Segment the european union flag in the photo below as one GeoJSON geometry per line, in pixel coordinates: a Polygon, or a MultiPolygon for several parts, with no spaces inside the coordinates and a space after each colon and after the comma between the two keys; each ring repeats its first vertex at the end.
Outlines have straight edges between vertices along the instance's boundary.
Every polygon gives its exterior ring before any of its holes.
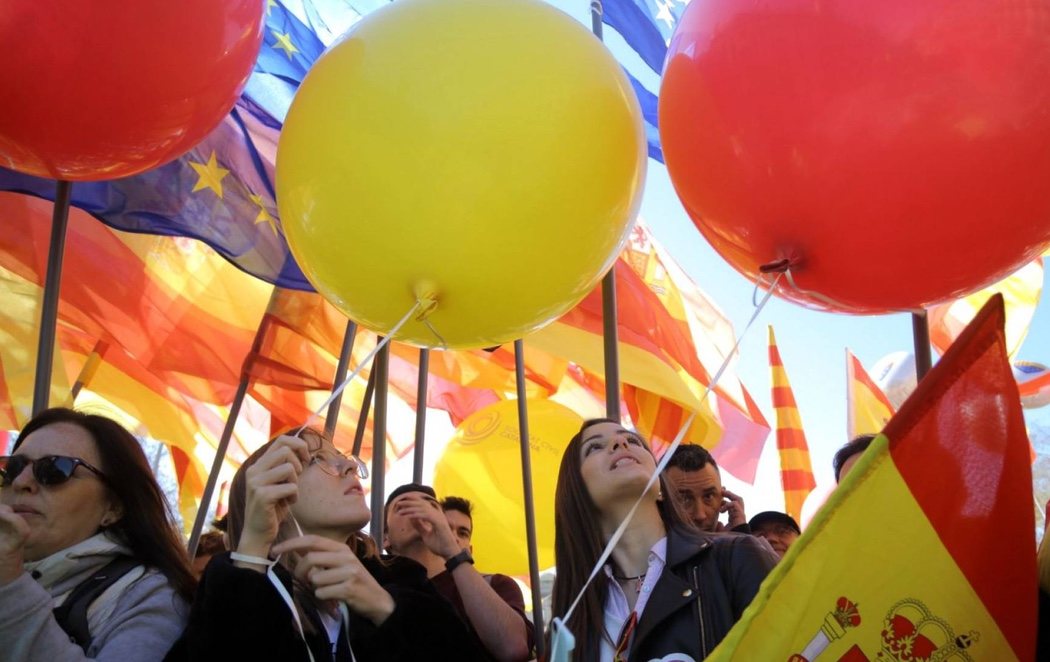
{"type": "MultiPolygon", "coordinates": [[[[638,62],[631,58],[620,58],[640,103],[645,121],[650,157],[663,162],[657,123],[657,99],[659,83],[667,51],[667,44],[688,0],[603,0],[603,23],[613,30],[637,56],[638,62]]],[[[614,38],[606,34],[614,53],[618,48],[614,38]]]]}

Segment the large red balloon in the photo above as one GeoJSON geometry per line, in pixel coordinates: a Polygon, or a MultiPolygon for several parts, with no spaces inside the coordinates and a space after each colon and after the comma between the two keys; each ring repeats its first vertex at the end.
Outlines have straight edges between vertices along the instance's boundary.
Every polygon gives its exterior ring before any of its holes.
{"type": "Polygon", "coordinates": [[[849,312],[873,313],[914,308],[970,292],[1006,276],[1050,245],[1050,0],[692,0],[670,45],[659,105],[660,135],[671,179],[690,217],[720,254],[747,277],[758,278],[761,265],[788,259],[795,286],[784,284],[779,293],[802,304],[849,312]]]}
{"type": "Polygon", "coordinates": [[[4,3],[0,16],[0,40],[4,53],[0,66],[0,90],[5,91],[0,107],[0,165],[35,175],[68,180],[97,180],[127,176],[155,167],[181,155],[211,131],[231,108],[251,72],[262,39],[263,0],[24,0],[4,3]]]}

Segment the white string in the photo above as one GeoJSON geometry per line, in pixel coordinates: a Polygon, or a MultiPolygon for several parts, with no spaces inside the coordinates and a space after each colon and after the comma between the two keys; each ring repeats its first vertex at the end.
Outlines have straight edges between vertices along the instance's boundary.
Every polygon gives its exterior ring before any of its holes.
{"type": "MultiPolygon", "coordinates": [[[[665,451],[654,472],[650,477],[640,495],[610,539],[598,559],[590,575],[565,614],[561,619],[562,623],[568,621],[590,584],[601,570],[623,535],[637,509],[670,461],[674,452],[680,445],[682,440],[696,417],[695,411],[686,421],[675,437],[672,443],[665,451]]],[[[778,274],[736,340],[732,349],[726,356],[719,368],[705,388],[700,400],[701,405],[723,375],[738,349],[741,342],[769,300],[781,276],[778,274]]]]}
{"type": "Polygon", "coordinates": [[[321,413],[325,411],[334,400],[340,396],[343,391],[361,371],[365,367],[370,365],[373,358],[391,339],[400,329],[420,308],[422,304],[418,300],[413,306],[401,319],[382,339],[370,353],[365,357],[345,380],[333,390],[331,394],[310,416],[307,420],[292,436],[298,437],[304,429],[319,418],[321,413]]]}

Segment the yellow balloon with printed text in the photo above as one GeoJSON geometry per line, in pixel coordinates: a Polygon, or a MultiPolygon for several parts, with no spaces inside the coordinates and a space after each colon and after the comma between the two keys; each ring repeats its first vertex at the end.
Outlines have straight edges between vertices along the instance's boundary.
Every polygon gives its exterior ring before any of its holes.
{"type": "Polygon", "coordinates": [[[316,62],[296,94],[280,136],[276,178],[281,224],[298,265],[318,291],[360,325],[385,334],[419,301],[420,308],[395,337],[400,341],[429,347],[472,348],[496,345],[524,336],[568,311],[594,287],[618,255],[636,216],[644,183],[647,147],[640,108],[626,75],[602,43],[573,18],[539,0],[399,0],[363,18],[316,62]]]}
{"type": "MultiPolygon", "coordinates": [[[[505,400],[479,410],[462,422],[436,464],[433,485],[439,498],[457,496],[469,499],[473,504],[473,552],[479,571],[521,576],[529,573],[522,476],[521,452],[516,400],[505,400]]],[[[582,417],[563,405],[544,399],[529,399],[527,403],[534,504],[536,517],[539,569],[554,566],[554,495],[561,457],[572,436],[577,433],[583,421],[582,417]]]]}

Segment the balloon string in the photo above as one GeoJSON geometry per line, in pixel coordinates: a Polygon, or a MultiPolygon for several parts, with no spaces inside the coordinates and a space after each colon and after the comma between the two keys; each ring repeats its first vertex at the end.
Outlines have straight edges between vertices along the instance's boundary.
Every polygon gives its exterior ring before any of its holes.
{"type": "MultiPolygon", "coordinates": [[[[861,314],[868,311],[838,301],[819,292],[802,288],[795,282],[790,266],[790,262],[785,259],[759,266],[760,273],[756,281],[756,285],[752,298],[753,305],[757,305],[756,301],[758,289],[766,283],[766,277],[770,272],[785,276],[787,282],[791,289],[825,305],[817,308],[826,312],[849,312],[861,314]]],[[[922,314],[924,308],[898,310],[898,312],[922,314]]],[[[776,287],[774,282],[770,289],[776,287]]]]}
{"type": "Polygon", "coordinates": [[[439,345],[441,350],[447,350],[448,348],[447,342],[445,340],[430,322],[427,318],[422,318],[418,321],[421,321],[439,341],[439,345]]]}
{"type": "MultiPolygon", "coordinates": [[[[593,580],[602,569],[621,538],[638,508],[651,488],[668,465],[674,452],[678,448],[697,415],[695,410],[685,422],[670,445],[665,451],[641,493],[623,520],[610,538],[594,566],[591,573],[567,611],[561,619],[563,623],[568,621],[593,580]]],[[[701,406],[722,377],[736,353],[742,340],[746,335],[768,302],[783,272],[776,275],[769,290],[765,294],[736,340],[732,349],[725,357],[721,365],[705,388],[699,400],[701,406]]],[[[669,494],[666,498],[672,498],[669,494]]]]}
{"type": "Polygon", "coordinates": [[[307,420],[292,436],[299,436],[304,429],[319,419],[321,412],[325,411],[332,402],[341,395],[343,391],[361,371],[364,367],[369,366],[375,356],[391,339],[401,328],[421,307],[422,303],[418,300],[413,306],[400,320],[381,340],[369,354],[364,358],[347,378],[333,390],[331,394],[310,416],[307,420]]]}

